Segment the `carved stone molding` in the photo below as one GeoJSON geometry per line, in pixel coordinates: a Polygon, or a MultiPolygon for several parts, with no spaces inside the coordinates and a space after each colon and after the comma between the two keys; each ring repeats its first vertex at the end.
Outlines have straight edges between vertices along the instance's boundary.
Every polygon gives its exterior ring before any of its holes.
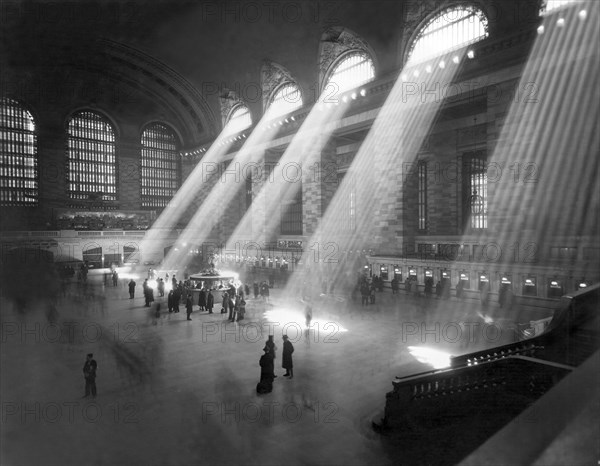
{"type": "Polygon", "coordinates": [[[324,85],[324,81],[327,74],[332,65],[340,56],[347,52],[354,51],[366,53],[374,60],[375,56],[372,50],[364,40],[352,32],[344,28],[338,27],[331,27],[324,31],[321,39],[319,63],[319,81],[321,90],[324,85]]]}
{"type": "Polygon", "coordinates": [[[273,97],[273,94],[277,88],[286,83],[296,84],[296,83],[291,74],[286,68],[279,64],[266,60],[265,60],[261,69],[262,98],[263,102],[263,111],[264,113],[273,97]]]}
{"type": "Polygon", "coordinates": [[[220,96],[220,105],[221,111],[222,127],[224,128],[227,122],[229,116],[233,108],[240,104],[246,105],[236,92],[225,88],[220,96]]]}

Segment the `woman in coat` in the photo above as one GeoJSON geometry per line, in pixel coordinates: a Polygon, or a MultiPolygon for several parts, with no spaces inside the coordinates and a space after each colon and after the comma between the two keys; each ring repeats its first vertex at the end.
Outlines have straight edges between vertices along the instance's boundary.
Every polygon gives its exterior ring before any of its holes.
{"type": "Polygon", "coordinates": [[[289,340],[287,335],[283,335],[283,339],[284,341],[283,345],[282,358],[282,367],[287,370],[283,377],[293,378],[293,368],[292,355],[294,348],[292,344],[289,340]]]}

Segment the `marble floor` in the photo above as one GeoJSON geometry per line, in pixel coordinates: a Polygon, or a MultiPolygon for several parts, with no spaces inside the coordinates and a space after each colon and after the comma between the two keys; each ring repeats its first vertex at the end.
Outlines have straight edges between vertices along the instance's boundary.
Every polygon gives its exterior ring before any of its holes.
{"type": "Polygon", "coordinates": [[[59,300],[58,315],[49,315],[43,302],[21,314],[7,301],[1,302],[1,391],[2,413],[0,462],[4,465],[275,465],[316,464],[321,465],[402,464],[401,453],[371,429],[371,420],[380,418],[393,378],[432,369],[438,354],[419,350],[423,348],[457,354],[514,340],[511,323],[547,316],[516,309],[508,315],[494,304],[484,309],[476,302],[441,301],[385,292],[378,293],[376,304],[364,307],[341,296],[320,296],[314,303],[312,328],[306,331],[301,302],[288,299],[282,289],[272,289],[270,302],[248,298],[246,318],[240,323],[228,323],[226,315],[201,313],[195,305],[191,321],[187,321],[184,306],[178,314],[169,314],[164,304],[159,319],[145,306],[138,286],[138,296],[130,300],[125,285],[106,287],[98,280],[94,299],[85,299],[72,292],[59,300]],[[260,376],[258,361],[268,334],[273,333],[277,344],[276,377],[271,394],[257,395],[255,388],[260,376]],[[83,364],[90,351],[98,363],[97,398],[84,398],[83,364]],[[281,361],[282,333],[286,332],[294,346],[294,379],[284,378],[281,361]]]}

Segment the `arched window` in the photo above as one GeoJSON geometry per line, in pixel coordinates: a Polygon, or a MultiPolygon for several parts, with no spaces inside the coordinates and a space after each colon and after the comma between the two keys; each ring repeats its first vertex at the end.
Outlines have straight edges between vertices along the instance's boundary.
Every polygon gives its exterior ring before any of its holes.
{"type": "Polygon", "coordinates": [[[325,99],[329,98],[355,88],[372,80],[375,76],[375,71],[373,62],[366,52],[352,52],[345,55],[334,67],[330,74],[326,85],[323,90],[323,94],[325,99]]]}
{"type": "Polygon", "coordinates": [[[437,14],[423,26],[414,40],[409,53],[407,62],[418,63],[443,54],[463,47],[481,40],[488,36],[488,21],[482,11],[475,7],[465,6],[447,8],[437,14]]]}
{"type": "Polygon", "coordinates": [[[301,107],[302,107],[302,98],[300,90],[296,84],[290,83],[286,83],[279,87],[272,100],[267,112],[268,118],[273,118],[285,115],[301,107]]]}
{"type": "Polygon", "coordinates": [[[542,6],[540,11],[540,15],[546,14],[554,10],[565,7],[571,4],[583,3],[581,1],[575,0],[546,0],[542,2],[542,6]]]}
{"type": "Polygon", "coordinates": [[[0,101],[0,205],[5,206],[35,206],[38,202],[38,172],[37,141],[33,117],[27,110],[16,101],[5,98],[0,101]]]}
{"type": "Polygon", "coordinates": [[[227,134],[231,134],[236,133],[245,129],[251,126],[252,122],[251,115],[248,108],[242,104],[237,104],[232,110],[229,117],[228,122],[225,129],[227,134]]]}
{"type": "Polygon", "coordinates": [[[117,200],[115,133],[112,126],[103,116],[91,111],[82,111],[75,114],[68,124],[67,172],[67,186],[69,197],[73,199],[117,200]]]}
{"type": "Polygon", "coordinates": [[[155,123],[150,125],[143,131],[141,139],[141,202],[143,208],[162,208],[166,206],[178,190],[180,182],[180,162],[175,132],[163,124],[155,123]]]}

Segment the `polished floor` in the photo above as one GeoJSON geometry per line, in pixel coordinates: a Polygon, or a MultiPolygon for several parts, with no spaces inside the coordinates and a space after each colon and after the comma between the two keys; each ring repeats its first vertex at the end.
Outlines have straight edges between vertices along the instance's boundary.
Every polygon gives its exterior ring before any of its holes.
{"type": "Polygon", "coordinates": [[[195,305],[191,321],[187,321],[184,306],[178,314],[169,314],[164,303],[158,320],[144,304],[139,285],[136,299],[130,300],[125,286],[105,286],[97,279],[92,300],[79,296],[75,288],[60,300],[57,315],[49,315],[44,302],[20,314],[7,301],[2,301],[1,393],[2,401],[1,463],[7,465],[246,465],[317,464],[321,465],[399,464],[399,453],[371,429],[371,421],[381,415],[393,378],[431,369],[440,355],[430,349],[456,354],[513,340],[512,323],[547,317],[541,313],[526,315],[521,310],[501,311],[495,303],[484,309],[476,302],[444,301],[378,292],[375,305],[364,306],[340,296],[320,296],[314,303],[312,328],[306,331],[302,302],[285,299],[283,289],[272,289],[270,302],[248,298],[246,318],[240,323],[228,323],[226,315],[201,313],[195,305]],[[276,377],[271,394],[257,395],[255,388],[260,376],[259,360],[266,338],[273,332],[277,346],[276,377]],[[84,398],[83,363],[91,351],[98,364],[97,398],[84,398]],[[285,378],[281,364],[282,334],[285,330],[294,346],[294,379],[285,378]]]}

